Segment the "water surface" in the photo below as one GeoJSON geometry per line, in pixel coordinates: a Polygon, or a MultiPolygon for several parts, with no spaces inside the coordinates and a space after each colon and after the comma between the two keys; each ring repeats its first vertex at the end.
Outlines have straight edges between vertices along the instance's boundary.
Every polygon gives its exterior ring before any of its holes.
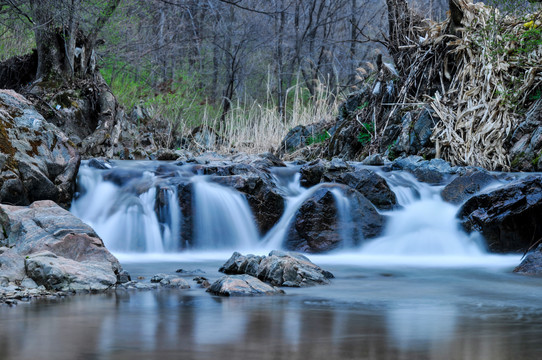
{"type": "MultiPolygon", "coordinates": [[[[542,328],[541,279],[514,275],[510,270],[519,257],[492,257],[478,263],[460,264],[451,260],[444,266],[410,264],[397,262],[362,265],[363,257],[337,255],[311,257],[336,275],[331,285],[298,289],[286,289],[287,295],[274,297],[222,298],[210,295],[191,281],[192,290],[120,291],[98,295],[78,295],[60,301],[21,304],[16,307],[0,306],[0,359],[216,359],[220,358],[267,359],[536,359],[542,351],[542,328]]],[[[154,261],[120,256],[126,269],[134,275],[148,278],[158,272],[172,273],[179,267],[189,270],[202,269],[211,280],[221,276],[216,270],[223,261],[218,254],[197,256],[193,254],[174,261],[154,261]]]]}

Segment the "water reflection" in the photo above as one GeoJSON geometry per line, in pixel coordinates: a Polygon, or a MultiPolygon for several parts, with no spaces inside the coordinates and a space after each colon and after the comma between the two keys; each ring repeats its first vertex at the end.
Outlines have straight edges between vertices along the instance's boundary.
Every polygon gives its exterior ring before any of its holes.
{"type": "Polygon", "coordinates": [[[396,347],[400,351],[414,351],[419,350],[428,351],[432,348],[438,348],[443,350],[448,348],[456,330],[456,325],[458,314],[456,307],[448,304],[402,304],[388,309],[386,316],[386,322],[390,337],[390,346],[396,347]]]}
{"type": "Polygon", "coordinates": [[[417,273],[408,273],[409,277],[384,278],[368,273],[362,280],[337,280],[331,287],[291,290],[287,296],[263,298],[224,298],[212,297],[201,289],[192,289],[187,291],[121,292],[106,295],[78,296],[60,302],[26,305],[14,308],[0,307],[0,359],[191,359],[241,358],[252,359],[519,359],[536,358],[542,349],[539,339],[542,332],[542,308],[536,301],[542,294],[542,289],[530,279],[519,281],[510,286],[504,282],[499,286],[490,275],[480,275],[472,282],[464,278],[424,277],[421,282],[416,279],[417,273]],[[352,292],[354,300],[345,301],[334,293],[352,292]],[[388,289],[377,292],[373,286],[388,289]],[[309,294],[321,294],[321,299],[309,294]]]}

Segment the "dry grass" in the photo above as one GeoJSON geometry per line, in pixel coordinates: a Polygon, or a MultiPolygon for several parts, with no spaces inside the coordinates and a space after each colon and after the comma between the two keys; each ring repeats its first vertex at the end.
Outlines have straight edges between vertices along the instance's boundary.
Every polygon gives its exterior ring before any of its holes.
{"type": "MultiPolygon", "coordinates": [[[[242,152],[253,154],[276,150],[289,130],[299,125],[306,125],[323,120],[329,121],[334,118],[341,101],[323,84],[319,84],[315,95],[309,99],[306,99],[306,89],[299,85],[293,87],[287,90],[287,96],[289,103],[286,116],[282,116],[273,101],[269,100],[264,104],[256,102],[238,101],[232,105],[232,109],[228,113],[224,122],[222,122],[218,113],[204,111],[198,124],[182,120],[182,116],[169,120],[177,124],[177,133],[188,138],[192,130],[197,125],[207,126],[217,131],[223,140],[208,148],[201,144],[195,144],[194,151],[212,151],[223,154],[227,154],[235,152],[242,152]]],[[[157,117],[161,112],[160,108],[155,108],[150,111],[157,117]]],[[[270,89],[268,91],[268,100],[272,98],[270,89]]]]}
{"type": "MultiPolygon", "coordinates": [[[[448,43],[452,50],[448,52],[444,64],[454,61],[456,68],[449,87],[435,94],[429,103],[441,120],[436,126],[432,138],[436,145],[437,155],[454,164],[465,165],[476,165],[491,169],[509,170],[511,162],[505,141],[525,118],[523,114],[532,100],[534,90],[539,89],[542,82],[542,68],[539,63],[542,56],[538,30],[524,26],[525,19],[500,16],[497,11],[480,3],[476,4],[460,0],[461,7],[464,11],[463,27],[460,37],[448,43]],[[534,42],[530,44],[528,39],[531,34],[535,37],[534,42]]],[[[444,35],[442,25],[431,38],[434,46],[438,46],[444,35]]],[[[440,70],[442,79],[449,77],[445,64],[440,70]]],[[[540,12],[528,17],[542,19],[540,12]]]]}

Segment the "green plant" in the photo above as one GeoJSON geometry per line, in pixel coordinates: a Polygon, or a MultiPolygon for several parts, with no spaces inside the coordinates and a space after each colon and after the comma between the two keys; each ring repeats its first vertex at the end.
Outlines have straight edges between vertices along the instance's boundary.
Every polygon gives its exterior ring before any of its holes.
{"type": "Polygon", "coordinates": [[[362,123],[362,129],[358,135],[357,134],[357,138],[358,142],[360,142],[362,146],[366,146],[367,144],[371,142],[373,136],[374,130],[374,124],[375,123],[372,122],[368,123],[362,123]]]}
{"type": "Polygon", "coordinates": [[[365,102],[357,107],[358,110],[362,110],[366,108],[369,104],[368,100],[367,102],[366,100],[365,102]]]}
{"type": "Polygon", "coordinates": [[[317,134],[313,136],[308,137],[306,140],[306,144],[309,146],[314,144],[321,143],[325,141],[331,137],[331,135],[327,132],[329,131],[324,131],[323,133],[317,134]]]}

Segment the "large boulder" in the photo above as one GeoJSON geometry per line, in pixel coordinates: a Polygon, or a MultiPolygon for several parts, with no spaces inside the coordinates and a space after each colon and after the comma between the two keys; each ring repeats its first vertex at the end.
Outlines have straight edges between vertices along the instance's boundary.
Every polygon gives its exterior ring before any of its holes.
{"type": "Polygon", "coordinates": [[[292,250],[314,253],[330,251],[343,245],[348,246],[359,244],[361,240],[377,237],[382,232],[384,224],[384,218],[376,209],[372,203],[359,192],[344,185],[329,185],[325,184],[316,189],[308,199],[301,205],[289,230],[285,247],[292,250]],[[345,240],[351,244],[344,244],[345,240]]]}
{"type": "Polygon", "coordinates": [[[103,243],[93,229],[51,201],[38,201],[27,207],[0,205],[0,225],[2,229],[0,236],[0,246],[4,247],[0,257],[0,263],[4,274],[8,274],[8,281],[18,283],[29,277],[38,284],[52,290],[89,291],[103,291],[115,285],[122,271],[121,267],[117,259],[105,248],[103,243]]]}
{"type": "Polygon", "coordinates": [[[214,282],[207,290],[209,292],[216,295],[225,296],[250,296],[275,295],[284,294],[284,291],[275,287],[265,283],[254,277],[249,275],[226,275],[214,282]]]}
{"type": "Polygon", "coordinates": [[[479,192],[481,189],[497,180],[496,177],[484,170],[470,170],[463,174],[457,177],[444,188],[441,194],[444,201],[454,204],[461,204],[469,198],[479,192]]]}
{"type": "Polygon", "coordinates": [[[260,256],[249,254],[245,256],[235,251],[230,258],[218,271],[228,274],[245,274],[257,277],[261,280],[270,283],[275,286],[299,287],[310,286],[321,284],[329,284],[329,279],[334,278],[333,274],[323,269],[311,262],[308,258],[301,254],[293,252],[287,252],[274,250],[270,252],[268,256],[260,256]]]}
{"type": "Polygon", "coordinates": [[[520,252],[530,247],[533,243],[542,237],[542,227],[540,223],[542,211],[542,176],[530,176],[524,179],[515,181],[503,187],[488,193],[475,196],[469,199],[459,211],[458,216],[464,228],[469,232],[478,231],[484,236],[491,251],[496,252],[520,252]]]}
{"type": "Polygon", "coordinates": [[[75,180],[80,162],[80,157],[73,145],[64,134],[55,126],[47,122],[36,110],[27,99],[10,90],[0,90],[0,202],[18,205],[27,205],[38,200],[52,200],[66,207],[70,204],[73,193],[75,180]]]}

